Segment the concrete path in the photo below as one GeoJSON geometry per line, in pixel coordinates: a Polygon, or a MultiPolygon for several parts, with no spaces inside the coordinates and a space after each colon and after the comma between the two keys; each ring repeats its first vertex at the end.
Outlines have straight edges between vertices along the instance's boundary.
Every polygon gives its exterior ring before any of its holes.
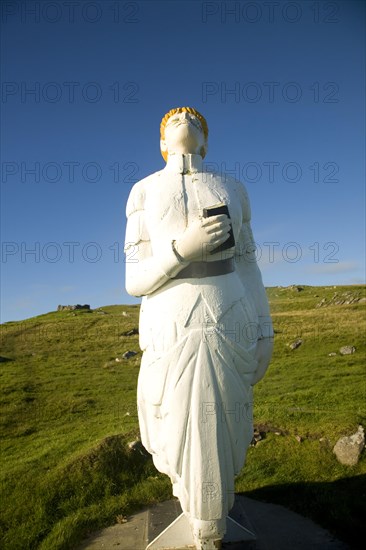
{"type": "MultiPolygon", "coordinates": [[[[334,539],[331,534],[311,521],[281,506],[257,501],[237,494],[234,507],[230,513],[231,517],[246,528],[255,533],[257,538],[255,542],[222,545],[224,549],[237,550],[347,550],[348,546],[334,539]]],[[[117,524],[92,535],[80,546],[76,550],[145,550],[146,546],[182,512],[178,500],[170,500],[151,507],[131,516],[126,524],[117,524]]]]}

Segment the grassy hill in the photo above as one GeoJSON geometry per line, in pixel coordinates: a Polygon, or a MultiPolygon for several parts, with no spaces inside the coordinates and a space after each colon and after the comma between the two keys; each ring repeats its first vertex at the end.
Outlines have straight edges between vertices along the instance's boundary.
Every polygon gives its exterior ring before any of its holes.
{"type": "MultiPolygon", "coordinates": [[[[138,345],[138,306],[108,306],[89,312],[85,310],[54,312],[18,322],[10,322],[1,326],[2,339],[0,372],[1,380],[1,514],[2,548],[7,550],[20,549],[62,550],[77,548],[79,542],[89,531],[112,524],[145,504],[170,498],[170,480],[157,472],[139,446],[129,446],[138,436],[136,401],[136,385],[141,354],[138,345]],[[130,350],[138,352],[134,357],[122,359],[123,353],[130,350]]],[[[268,289],[275,330],[275,349],[273,361],[266,376],[255,388],[255,422],[262,439],[249,450],[246,465],[237,480],[237,489],[252,497],[282,504],[310,517],[356,548],[366,515],[366,461],[365,452],[357,466],[349,467],[340,465],[331,451],[338,438],[355,432],[360,423],[366,428],[365,331],[365,286],[346,287],[278,287],[268,289]],[[345,344],[355,346],[356,353],[343,356],[338,352],[345,344]],[[289,344],[299,339],[303,341],[297,349],[291,351],[289,344]]]]}

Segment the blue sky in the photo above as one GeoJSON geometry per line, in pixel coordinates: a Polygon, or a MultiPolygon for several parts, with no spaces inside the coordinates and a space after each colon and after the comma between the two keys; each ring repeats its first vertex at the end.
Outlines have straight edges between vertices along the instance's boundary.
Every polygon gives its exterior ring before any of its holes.
{"type": "Polygon", "coordinates": [[[174,106],[193,105],[207,118],[209,129],[209,147],[205,162],[212,168],[236,174],[247,185],[252,207],[252,223],[264,282],[266,286],[296,284],[331,285],[363,283],[365,278],[364,203],[365,145],[365,4],[361,1],[316,2],[312,1],[278,2],[83,1],[70,2],[2,2],[2,141],[1,152],[2,322],[21,319],[54,310],[58,304],[90,303],[91,307],[138,302],[124,291],[124,259],[125,203],[134,182],[165,166],[159,150],[159,126],[162,116],[174,106]]]}

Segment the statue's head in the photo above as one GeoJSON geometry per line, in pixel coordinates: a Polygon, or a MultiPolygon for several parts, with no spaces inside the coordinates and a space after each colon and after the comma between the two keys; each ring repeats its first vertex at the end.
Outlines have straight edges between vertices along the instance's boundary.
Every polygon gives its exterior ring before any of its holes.
{"type": "Polygon", "coordinates": [[[181,107],[170,110],[163,118],[160,127],[160,132],[161,138],[160,142],[161,154],[166,162],[169,153],[186,153],[199,154],[204,158],[207,150],[208,128],[205,118],[195,109],[191,107],[181,107]]]}

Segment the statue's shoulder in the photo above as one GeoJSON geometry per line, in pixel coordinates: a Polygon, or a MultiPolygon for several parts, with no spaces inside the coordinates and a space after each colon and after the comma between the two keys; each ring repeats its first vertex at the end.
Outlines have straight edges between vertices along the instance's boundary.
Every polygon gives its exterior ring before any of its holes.
{"type": "Polygon", "coordinates": [[[251,213],[250,204],[248,193],[245,184],[241,181],[228,174],[224,173],[220,175],[222,181],[226,184],[229,189],[233,191],[236,197],[240,203],[242,208],[243,216],[244,221],[250,221],[251,217],[251,213]]]}
{"type": "Polygon", "coordinates": [[[246,194],[246,189],[244,183],[240,180],[230,174],[223,172],[222,177],[227,181],[228,185],[229,185],[238,189],[241,193],[243,190],[246,194]]]}
{"type": "Polygon", "coordinates": [[[130,192],[129,197],[127,202],[126,211],[128,217],[133,213],[140,210],[144,210],[147,189],[152,185],[156,179],[160,177],[162,170],[156,172],[149,175],[135,183],[130,192]]]}
{"type": "Polygon", "coordinates": [[[231,175],[223,172],[219,173],[215,171],[206,170],[208,171],[204,172],[214,178],[218,178],[224,183],[231,189],[238,194],[240,200],[245,202],[249,202],[248,192],[244,183],[231,175]]]}
{"type": "Polygon", "coordinates": [[[249,198],[247,190],[245,184],[241,181],[234,178],[231,178],[231,185],[236,189],[239,196],[243,204],[249,205],[249,198]]]}

